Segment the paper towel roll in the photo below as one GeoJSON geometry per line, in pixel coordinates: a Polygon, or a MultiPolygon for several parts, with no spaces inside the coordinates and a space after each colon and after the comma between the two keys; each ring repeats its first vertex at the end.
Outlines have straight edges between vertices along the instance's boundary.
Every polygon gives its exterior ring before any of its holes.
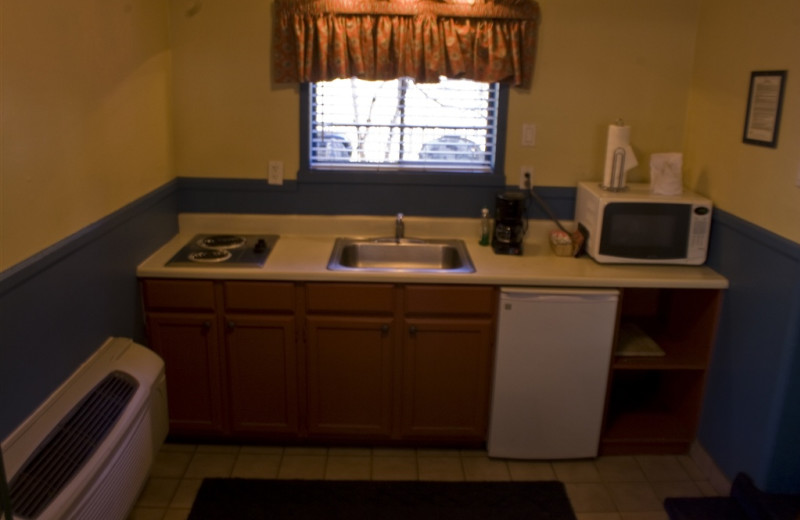
{"type": "Polygon", "coordinates": [[[608,127],[607,145],[603,180],[602,187],[608,190],[617,191],[625,189],[626,185],[626,172],[639,165],[630,145],[630,126],[617,124],[613,124],[608,127]]]}

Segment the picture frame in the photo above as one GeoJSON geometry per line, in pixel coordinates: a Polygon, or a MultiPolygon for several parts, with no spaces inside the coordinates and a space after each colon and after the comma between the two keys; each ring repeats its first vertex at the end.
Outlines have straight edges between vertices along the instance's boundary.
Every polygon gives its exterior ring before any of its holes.
{"type": "Polygon", "coordinates": [[[755,71],[751,73],[743,139],[743,143],[776,148],[780,123],[784,91],[787,74],[787,70],[777,71],[755,71]]]}

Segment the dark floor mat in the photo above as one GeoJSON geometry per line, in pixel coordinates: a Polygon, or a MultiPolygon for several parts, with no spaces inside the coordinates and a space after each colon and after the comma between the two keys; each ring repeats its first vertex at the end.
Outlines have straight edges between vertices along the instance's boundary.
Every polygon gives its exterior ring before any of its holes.
{"type": "Polygon", "coordinates": [[[671,520],[800,520],[800,496],[796,495],[766,493],[759,490],[747,474],[739,473],[734,480],[729,497],[665,498],[664,503],[665,509],[671,520]]]}
{"type": "Polygon", "coordinates": [[[495,518],[505,520],[576,520],[562,483],[553,481],[539,482],[418,482],[271,480],[243,479],[204,479],[188,520],[213,520],[235,519],[242,520],[273,519],[317,520],[322,519],[372,520],[412,519],[419,520],[485,520],[495,518]]]}

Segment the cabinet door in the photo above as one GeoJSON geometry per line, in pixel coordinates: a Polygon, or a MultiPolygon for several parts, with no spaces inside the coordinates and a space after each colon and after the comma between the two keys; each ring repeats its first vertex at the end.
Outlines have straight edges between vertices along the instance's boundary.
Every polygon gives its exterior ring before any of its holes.
{"type": "Polygon", "coordinates": [[[391,412],[393,332],[392,317],[324,316],[307,316],[307,411],[308,431],[311,436],[329,436],[346,435],[352,438],[383,438],[391,435],[391,412]]]}
{"type": "Polygon", "coordinates": [[[408,438],[468,440],[483,441],[486,437],[491,369],[493,334],[492,320],[488,318],[467,319],[446,318],[428,319],[418,318],[405,320],[405,340],[403,345],[402,436],[408,438]]]}
{"type": "Polygon", "coordinates": [[[217,338],[216,316],[211,314],[149,313],[147,317],[150,346],[164,359],[171,435],[192,434],[221,434],[224,430],[221,393],[220,367],[220,355],[217,338]]]}
{"type": "Polygon", "coordinates": [[[228,402],[232,433],[242,435],[262,433],[269,434],[296,434],[298,430],[297,372],[294,316],[249,316],[228,314],[225,322],[226,336],[225,349],[227,365],[227,378],[229,387],[228,402]]]}

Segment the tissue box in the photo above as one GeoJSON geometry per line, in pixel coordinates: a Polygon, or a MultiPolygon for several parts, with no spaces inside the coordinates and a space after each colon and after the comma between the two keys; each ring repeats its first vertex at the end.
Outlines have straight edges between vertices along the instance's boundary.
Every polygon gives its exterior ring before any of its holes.
{"type": "Polygon", "coordinates": [[[663,195],[677,195],[681,194],[683,190],[682,183],[682,153],[653,153],[650,159],[650,186],[652,193],[663,195]]]}
{"type": "Polygon", "coordinates": [[[559,230],[555,230],[550,233],[550,244],[553,251],[557,256],[573,256],[573,242],[571,236],[566,232],[559,230]]]}

